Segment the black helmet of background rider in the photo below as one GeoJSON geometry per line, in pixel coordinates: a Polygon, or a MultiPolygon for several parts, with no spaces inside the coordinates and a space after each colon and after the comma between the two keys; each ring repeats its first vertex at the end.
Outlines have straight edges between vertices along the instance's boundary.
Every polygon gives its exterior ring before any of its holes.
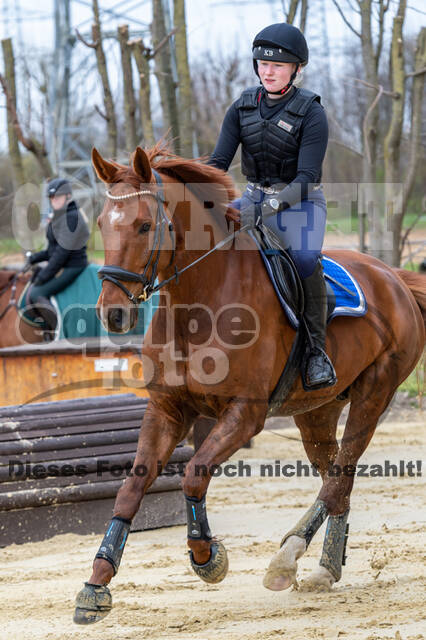
{"type": "MultiPolygon", "coordinates": [[[[298,28],[292,25],[285,23],[277,23],[269,26],[260,31],[253,40],[253,64],[255,72],[259,77],[258,68],[258,60],[269,60],[277,62],[294,62],[304,66],[308,63],[309,53],[308,47],[304,36],[298,28]]],[[[267,93],[278,94],[282,94],[286,92],[292,84],[297,74],[298,66],[293,73],[288,84],[285,87],[278,91],[267,93]]]]}

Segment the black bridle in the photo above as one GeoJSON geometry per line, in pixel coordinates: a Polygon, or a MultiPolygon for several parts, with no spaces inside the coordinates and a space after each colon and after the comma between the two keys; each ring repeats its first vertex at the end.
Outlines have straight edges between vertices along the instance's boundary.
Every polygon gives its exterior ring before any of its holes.
{"type": "Polygon", "coordinates": [[[133,304],[137,305],[142,301],[146,301],[160,287],[155,285],[160,254],[165,235],[165,229],[167,226],[169,232],[172,244],[172,255],[168,266],[172,265],[175,257],[176,241],[173,224],[168,218],[165,212],[164,205],[165,200],[162,185],[162,180],[158,172],[152,170],[156,179],[156,183],[159,187],[157,193],[148,190],[144,190],[120,196],[114,196],[107,190],[107,197],[114,201],[122,201],[134,197],[149,195],[155,198],[157,202],[157,209],[153,242],[153,246],[147,263],[142,274],[124,269],[121,267],[113,265],[106,265],[98,270],[98,276],[103,282],[108,281],[119,287],[133,304]],[[128,288],[121,281],[142,283],[143,289],[142,293],[138,296],[132,294],[128,288]],[[151,274],[148,278],[148,271],[151,266],[151,274]]]}
{"type": "Polygon", "coordinates": [[[156,292],[173,280],[179,281],[179,275],[225,245],[243,231],[247,230],[248,224],[231,233],[200,257],[184,267],[179,271],[175,265],[173,275],[155,286],[157,271],[161,248],[164,240],[166,225],[169,231],[172,244],[172,253],[168,268],[174,264],[176,249],[176,237],[173,224],[168,218],[164,209],[165,200],[162,185],[162,179],[158,172],[152,169],[158,188],[157,194],[149,190],[144,190],[119,196],[113,196],[108,190],[106,194],[108,198],[114,201],[122,201],[134,197],[148,195],[154,197],[157,201],[157,209],[153,245],[148,261],[142,274],[127,270],[115,265],[105,265],[98,270],[98,277],[103,281],[111,282],[122,290],[130,301],[136,305],[147,300],[156,292]],[[132,294],[122,281],[142,283],[143,289],[142,293],[138,296],[132,294]],[[147,277],[148,269],[152,264],[151,277],[147,277]]]}
{"type": "Polygon", "coordinates": [[[20,275],[24,274],[30,269],[32,265],[30,263],[26,263],[24,267],[20,270],[15,273],[6,284],[0,291],[0,298],[7,291],[11,288],[11,295],[8,303],[4,310],[0,314],[0,321],[6,314],[10,308],[15,308],[18,312],[18,302],[16,297],[17,283],[20,275]]]}

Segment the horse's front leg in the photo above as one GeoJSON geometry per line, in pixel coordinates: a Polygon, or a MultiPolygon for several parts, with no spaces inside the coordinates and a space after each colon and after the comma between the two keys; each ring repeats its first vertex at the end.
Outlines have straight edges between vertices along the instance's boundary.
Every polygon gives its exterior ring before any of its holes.
{"type": "Polygon", "coordinates": [[[114,506],[112,519],[93,563],[93,571],[91,577],[77,597],[74,621],[78,624],[87,624],[95,622],[105,617],[111,609],[112,603],[111,596],[107,585],[118,570],[132,520],[138,510],[144,495],[157,476],[161,468],[166,464],[176,445],[184,436],[187,428],[183,420],[174,419],[150,402],[145,413],[139,436],[136,455],[131,472],[118,492],[114,506]]]}
{"type": "Polygon", "coordinates": [[[187,466],[183,482],[183,488],[187,505],[188,527],[188,542],[192,567],[199,577],[209,583],[220,582],[226,575],[228,567],[228,561],[225,546],[212,536],[208,522],[206,507],[206,492],[216,465],[220,465],[239,449],[263,428],[267,409],[267,403],[256,404],[245,401],[234,401],[228,408],[206,438],[187,466]]]}

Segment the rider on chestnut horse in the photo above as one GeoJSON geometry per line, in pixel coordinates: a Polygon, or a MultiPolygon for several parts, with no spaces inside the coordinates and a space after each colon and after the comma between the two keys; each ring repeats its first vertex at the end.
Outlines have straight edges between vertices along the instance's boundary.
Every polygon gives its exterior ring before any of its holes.
{"type": "Polygon", "coordinates": [[[64,179],[56,178],[48,183],[47,192],[52,209],[46,231],[48,245],[46,249],[33,254],[28,258],[31,265],[47,260],[47,264],[43,269],[39,270],[27,295],[27,302],[35,307],[37,312],[43,319],[47,327],[47,332],[54,333],[57,325],[56,311],[48,298],[53,295],[57,294],[71,284],[86,267],[88,263],[86,247],[89,236],[88,226],[72,197],[72,188],[70,182],[64,179]]]}
{"type": "Polygon", "coordinates": [[[318,95],[305,89],[296,88],[293,83],[302,67],[308,64],[309,52],[305,38],[299,29],[285,22],[268,26],[258,33],[253,42],[253,66],[262,86],[246,89],[227,111],[217,144],[208,163],[227,171],[241,142],[242,171],[249,183],[241,198],[232,205],[241,209],[241,223],[253,227],[262,222],[272,230],[293,260],[302,280],[305,302],[304,315],[311,339],[308,344],[311,350],[307,358],[305,376],[307,391],[335,385],[336,378],[333,366],[325,351],[327,308],[327,293],[320,256],[325,232],[327,209],[321,182],[322,165],[328,141],[328,126],[326,116],[318,95]]]}

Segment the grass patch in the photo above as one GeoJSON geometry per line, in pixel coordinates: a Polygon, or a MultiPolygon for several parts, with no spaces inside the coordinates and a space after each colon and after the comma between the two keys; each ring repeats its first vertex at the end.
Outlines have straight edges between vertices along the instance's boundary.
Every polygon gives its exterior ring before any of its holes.
{"type": "Polygon", "coordinates": [[[22,253],[22,248],[18,242],[13,238],[0,238],[0,256],[4,256],[9,254],[22,253]]]}
{"type": "Polygon", "coordinates": [[[426,363],[426,358],[422,358],[420,362],[398,389],[400,391],[408,393],[409,397],[417,399],[416,404],[418,408],[422,408],[422,401],[425,393],[426,363]]]}

